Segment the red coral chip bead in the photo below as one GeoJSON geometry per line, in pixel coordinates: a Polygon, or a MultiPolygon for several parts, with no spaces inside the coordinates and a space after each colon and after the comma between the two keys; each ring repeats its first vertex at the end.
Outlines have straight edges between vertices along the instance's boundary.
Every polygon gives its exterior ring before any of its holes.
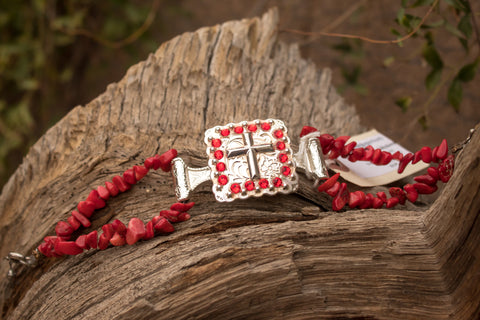
{"type": "Polygon", "coordinates": [[[329,178],[324,182],[320,185],[318,186],[317,190],[320,192],[322,192],[332,188],[337,181],[340,175],[340,173],[336,173],[336,174],[329,178]]]}
{"type": "Polygon", "coordinates": [[[435,192],[438,189],[436,185],[435,186],[431,186],[423,183],[414,183],[413,186],[419,194],[431,194],[435,192]]]}
{"type": "Polygon", "coordinates": [[[256,132],[257,130],[257,126],[255,124],[252,124],[248,125],[247,129],[251,132],[256,132]]]}
{"type": "Polygon", "coordinates": [[[68,237],[74,232],[74,228],[68,223],[64,221],[59,221],[56,226],[55,229],[56,235],[62,237],[68,237]]]}
{"type": "Polygon", "coordinates": [[[394,159],[400,161],[403,159],[403,154],[401,152],[397,151],[392,155],[393,160],[394,159]]]}
{"type": "Polygon", "coordinates": [[[339,191],[340,187],[340,184],[337,180],[336,182],[334,182],[333,186],[326,190],[325,191],[327,194],[333,197],[336,196],[339,191]]]}
{"type": "Polygon", "coordinates": [[[214,157],[218,160],[222,159],[224,155],[223,151],[219,150],[216,150],[214,153],[214,157]]]}
{"type": "Polygon", "coordinates": [[[228,129],[222,129],[220,132],[220,134],[224,137],[225,137],[229,136],[230,132],[230,130],[228,129]]]}
{"type": "Polygon", "coordinates": [[[160,161],[160,166],[161,170],[165,172],[169,172],[171,169],[171,163],[173,159],[177,157],[178,153],[176,149],[171,149],[160,155],[159,159],[160,161]]]}
{"type": "Polygon", "coordinates": [[[430,163],[432,160],[432,149],[429,147],[422,147],[420,150],[421,157],[422,161],[426,163],[430,163]]]}
{"type": "Polygon", "coordinates": [[[376,197],[374,197],[372,202],[372,206],[373,208],[378,209],[382,207],[384,203],[382,200],[376,197]]]}
{"type": "Polygon", "coordinates": [[[375,150],[371,145],[367,145],[369,146],[365,147],[365,152],[363,158],[360,160],[367,161],[371,161],[372,158],[375,150]]]}
{"type": "Polygon", "coordinates": [[[276,130],[275,132],[274,130],[274,135],[277,139],[281,139],[284,135],[284,134],[282,130],[276,130]]]}
{"type": "Polygon", "coordinates": [[[225,171],[226,167],[225,163],[221,162],[218,162],[216,165],[217,172],[218,171],[222,172],[225,171]]]}
{"type": "Polygon", "coordinates": [[[160,161],[159,157],[153,156],[154,157],[150,157],[144,160],[144,166],[148,169],[154,169],[154,170],[158,169],[160,165],[160,161]]]}
{"type": "Polygon", "coordinates": [[[371,162],[376,165],[380,164],[380,163],[382,152],[380,149],[375,149],[375,150],[372,156],[371,162]]]}
{"type": "Polygon", "coordinates": [[[414,203],[418,198],[418,193],[414,186],[411,184],[407,184],[402,188],[405,190],[407,199],[411,202],[414,203]]]}
{"type": "Polygon", "coordinates": [[[268,189],[269,183],[267,179],[261,179],[260,178],[259,183],[260,188],[266,189],[267,187],[268,189]]]}
{"type": "Polygon", "coordinates": [[[301,137],[302,137],[313,132],[319,131],[316,128],[308,126],[304,126],[301,131],[300,136],[301,137]]]}
{"type": "Polygon", "coordinates": [[[71,241],[59,241],[55,243],[54,249],[56,253],[63,255],[77,255],[83,252],[83,249],[78,246],[75,242],[71,241]]]}
{"type": "Polygon", "coordinates": [[[428,175],[421,175],[414,178],[415,181],[418,182],[427,184],[432,186],[435,185],[436,185],[437,179],[436,179],[431,176],[427,174],[428,175]]]}
{"type": "Polygon", "coordinates": [[[87,249],[91,249],[90,248],[87,241],[87,235],[80,235],[75,241],[76,245],[82,249],[89,250],[87,249]]]}
{"type": "MultiPolygon", "coordinates": [[[[400,188],[396,187],[391,187],[389,190],[390,195],[399,199],[400,204],[405,204],[406,198],[406,196],[404,190],[400,188]]],[[[388,200],[387,201],[388,203],[388,200]]]]}
{"type": "Polygon", "coordinates": [[[351,209],[352,207],[352,209],[362,204],[365,200],[365,193],[361,191],[350,192],[348,204],[351,209]]]}
{"type": "Polygon", "coordinates": [[[117,187],[120,192],[124,192],[132,188],[131,187],[121,176],[114,176],[112,179],[113,184],[117,187]]]}
{"type": "Polygon", "coordinates": [[[108,200],[110,197],[110,193],[107,188],[106,188],[103,186],[98,186],[97,189],[97,191],[99,195],[99,197],[103,199],[104,200],[108,200]]]}
{"type": "Polygon", "coordinates": [[[112,224],[106,224],[102,226],[103,235],[109,240],[112,238],[115,232],[115,230],[113,228],[112,224]]]}
{"type": "Polygon", "coordinates": [[[174,227],[173,226],[167,219],[162,217],[155,223],[152,219],[152,221],[154,224],[154,229],[159,232],[162,233],[170,233],[174,231],[174,227]]]}
{"type": "Polygon", "coordinates": [[[328,134],[323,134],[321,135],[320,135],[319,139],[322,149],[323,154],[327,154],[331,149],[335,140],[336,139],[332,136],[328,134]]]}
{"type": "Polygon", "coordinates": [[[230,190],[234,193],[236,194],[240,192],[241,192],[241,187],[238,183],[234,183],[230,186],[230,190]]]}
{"type": "Polygon", "coordinates": [[[373,205],[374,196],[370,193],[368,193],[367,195],[366,193],[365,201],[358,207],[361,209],[367,209],[372,207],[373,205]]]}
{"type": "Polygon", "coordinates": [[[77,211],[73,210],[75,211],[72,211],[71,215],[80,222],[82,226],[87,228],[91,226],[91,222],[89,221],[87,217],[86,217],[82,214],[77,211]]]}
{"type": "Polygon", "coordinates": [[[412,164],[416,164],[417,163],[421,160],[422,160],[421,156],[422,156],[420,149],[419,151],[415,152],[412,162],[412,164]]]}
{"type": "Polygon", "coordinates": [[[211,141],[211,145],[216,148],[220,147],[222,143],[220,139],[214,139],[211,141]]]}
{"type": "Polygon", "coordinates": [[[242,126],[238,126],[234,128],[234,132],[238,134],[244,133],[243,132],[244,130],[242,126]]]}
{"type": "Polygon", "coordinates": [[[376,196],[380,199],[385,203],[387,202],[387,197],[385,192],[381,191],[382,192],[378,192],[377,191],[376,196]]]}
{"type": "Polygon", "coordinates": [[[344,158],[349,156],[354,149],[357,143],[355,142],[350,142],[350,143],[346,145],[342,148],[341,155],[344,158]]]}
{"type": "Polygon", "coordinates": [[[108,190],[109,194],[113,197],[119,194],[119,190],[117,186],[111,182],[107,181],[108,182],[105,182],[106,189],[108,190]]]}
{"type": "Polygon", "coordinates": [[[136,183],[137,181],[135,177],[135,173],[133,168],[129,168],[131,169],[127,169],[123,174],[123,178],[125,182],[131,185],[137,184],[136,183]]]}
{"type": "Polygon", "coordinates": [[[278,156],[279,161],[282,163],[284,163],[288,161],[288,155],[284,153],[280,153],[278,156]]]}
{"type": "Polygon", "coordinates": [[[438,146],[437,146],[433,148],[432,153],[432,162],[437,162],[440,160],[438,159],[436,153],[437,155],[438,146]]]}
{"type": "Polygon", "coordinates": [[[133,165],[134,174],[135,172],[135,177],[136,181],[140,181],[148,172],[149,170],[144,166],[139,166],[135,165],[134,167],[133,165]]]}
{"type": "Polygon", "coordinates": [[[454,168],[454,155],[450,155],[439,165],[438,169],[439,177],[442,182],[447,183],[450,179],[453,174],[454,168]]]}
{"type": "Polygon", "coordinates": [[[74,216],[70,216],[67,220],[68,224],[75,230],[76,230],[80,228],[81,224],[74,216]]]}
{"type": "Polygon", "coordinates": [[[173,223],[178,222],[178,217],[180,213],[179,211],[171,210],[161,210],[159,214],[160,217],[163,217],[167,219],[168,221],[173,223]]]}
{"type": "Polygon", "coordinates": [[[124,223],[117,219],[115,219],[111,224],[112,228],[115,233],[118,233],[123,236],[126,234],[127,228],[124,223]]]}
{"type": "Polygon", "coordinates": [[[289,176],[291,173],[291,168],[287,166],[282,166],[281,169],[281,173],[285,176],[289,176]]]}
{"type": "Polygon", "coordinates": [[[273,180],[273,184],[275,188],[276,187],[278,188],[283,186],[283,182],[281,178],[277,177],[276,176],[273,180]]]}
{"type": "Polygon", "coordinates": [[[397,171],[399,174],[403,173],[403,172],[408,164],[413,158],[415,156],[411,153],[409,153],[405,155],[404,156],[401,161],[400,159],[399,166],[397,171]]]}
{"type": "Polygon", "coordinates": [[[95,205],[93,202],[89,201],[81,201],[77,206],[78,211],[88,218],[91,217],[95,209],[95,205]]]}
{"type": "Polygon", "coordinates": [[[99,238],[98,241],[98,249],[103,250],[105,250],[109,245],[109,239],[102,233],[99,238]]]}
{"type": "Polygon", "coordinates": [[[249,180],[245,182],[245,186],[246,190],[251,191],[255,189],[255,185],[253,181],[249,180]]]}
{"type": "Polygon", "coordinates": [[[195,204],[194,202],[191,202],[187,203],[176,203],[171,205],[170,210],[174,210],[180,212],[185,212],[191,209],[195,204]]]}
{"type": "Polygon", "coordinates": [[[348,160],[352,162],[355,162],[362,159],[364,155],[365,151],[365,149],[361,148],[355,148],[357,149],[353,149],[351,154],[349,155],[348,160]]]}
{"type": "Polygon", "coordinates": [[[447,140],[445,139],[444,138],[436,151],[436,158],[440,160],[444,160],[447,157],[448,153],[448,149],[447,140]]]}
{"type": "Polygon", "coordinates": [[[145,237],[144,235],[143,240],[148,240],[153,238],[154,236],[154,228],[153,223],[154,222],[150,221],[146,224],[145,228],[146,232],[145,233],[145,237]]]}
{"type": "Polygon", "coordinates": [[[98,232],[95,230],[87,234],[86,241],[87,243],[90,248],[95,249],[98,247],[98,232]]]}
{"type": "Polygon", "coordinates": [[[265,122],[261,124],[261,129],[264,131],[269,131],[271,129],[271,125],[267,122],[265,122]]]}
{"type": "Polygon", "coordinates": [[[221,185],[226,185],[228,182],[228,177],[225,175],[220,175],[217,180],[219,181],[217,182],[221,185]]]}
{"type": "Polygon", "coordinates": [[[132,218],[129,222],[126,234],[126,240],[127,244],[132,245],[145,236],[146,232],[145,226],[143,222],[143,221],[138,218],[132,218]]]}
{"type": "Polygon", "coordinates": [[[382,153],[380,161],[380,165],[386,165],[388,164],[392,161],[393,157],[389,152],[383,151],[382,152],[382,153]]]}
{"type": "Polygon", "coordinates": [[[95,209],[99,209],[105,207],[106,203],[105,202],[102,198],[100,198],[98,191],[94,189],[95,190],[92,190],[86,200],[87,201],[92,201],[90,202],[94,203],[95,209]]]}
{"type": "Polygon", "coordinates": [[[341,150],[340,150],[333,148],[329,151],[328,158],[333,160],[334,159],[338,158],[340,155],[341,150]]]}
{"type": "Polygon", "coordinates": [[[113,236],[109,241],[113,246],[121,246],[125,245],[126,241],[126,240],[125,236],[121,235],[120,234],[116,232],[113,236]]]}
{"type": "Polygon", "coordinates": [[[279,140],[276,144],[276,148],[279,150],[284,150],[285,148],[286,147],[284,142],[280,141],[279,140]]]}
{"type": "Polygon", "coordinates": [[[178,216],[178,222],[181,222],[189,220],[191,218],[190,214],[187,213],[189,212],[180,212],[180,214],[178,216]]]}
{"type": "Polygon", "coordinates": [[[340,136],[338,137],[337,137],[333,143],[333,144],[332,148],[335,149],[340,152],[343,148],[346,143],[350,138],[350,136],[340,136]]]}
{"type": "Polygon", "coordinates": [[[335,212],[340,210],[348,203],[349,199],[349,192],[347,188],[347,184],[345,183],[341,183],[339,191],[332,201],[332,208],[335,212]]]}
{"type": "Polygon", "coordinates": [[[433,167],[429,167],[428,169],[427,167],[427,171],[430,176],[436,180],[439,180],[439,173],[437,168],[433,167]]]}
{"type": "Polygon", "coordinates": [[[44,242],[42,242],[37,248],[44,256],[49,257],[54,257],[55,255],[53,249],[54,248],[52,244],[44,242]]]}
{"type": "Polygon", "coordinates": [[[391,197],[393,198],[389,198],[386,203],[386,208],[391,208],[395,206],[400,202],[399,198],[395,197],[391,197]]]}

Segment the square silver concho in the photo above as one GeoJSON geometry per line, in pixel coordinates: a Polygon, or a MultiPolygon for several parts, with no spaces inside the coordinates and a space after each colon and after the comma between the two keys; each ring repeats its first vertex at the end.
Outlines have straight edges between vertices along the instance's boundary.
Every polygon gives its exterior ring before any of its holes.
{"type": "Polygon", "coordinates": [[[295,191],[298,186],[298,180],[296,172],[296,167],[285,124],[281,120],[273,119],[246,121],[238,123],[231,123],[224,126],[218,126],[208,129],[205,133],[206,152],[209,159],[207,164],[211,170],[212,189],[218,201],[227,202],[240,198],[245,199],[252,196],[259,197],[265,194],[273,195],[277,193],[289,193],[295,191]]]}

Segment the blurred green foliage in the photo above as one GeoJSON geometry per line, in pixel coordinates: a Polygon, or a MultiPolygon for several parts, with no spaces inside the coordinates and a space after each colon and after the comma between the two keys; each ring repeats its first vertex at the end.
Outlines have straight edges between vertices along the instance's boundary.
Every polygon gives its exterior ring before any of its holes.
{"type": "MultiPolygon", "coordinates": [[[[148,46],[147,52],[156,47],[148,33],[148,23],[151,23],[159,6],[159,0],[148,1],[134,0],[65,0],[61,1],[47,0],[29,0],[25,1],[1,1],[0,7],[0,186],[4,183],[11,171],[10,166],[15,166],[21,156],[41,133],[51,125],[52,117],[60,118],[66,110],[57,111],[59,102],[68,90],[75,91],[75,81],[85,75],[88,58],[100,49],[125,47],[127,54],[134,55],[144,46],[148,46]]],[[[103,72],[109,72],[107,67],[103,72]]]]}

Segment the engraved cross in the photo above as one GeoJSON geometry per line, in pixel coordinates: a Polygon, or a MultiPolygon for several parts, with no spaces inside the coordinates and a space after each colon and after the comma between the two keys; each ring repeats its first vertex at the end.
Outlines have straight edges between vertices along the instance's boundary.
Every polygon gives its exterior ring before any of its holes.
{"type": "Polygon", "coordinates": [[[249,169],[250,179],[256,179],[260,178],[260,173],[258,165],[257,153],[263,153],[275,151],[274,150],[272,143],[255,145],[253,140],[252,133],[248,132],[249,133],[243,133],[242,137],[243,137],[244,146],[242,147],[227,150],[227,158],[239,156],[246,155],[249,169]]]}

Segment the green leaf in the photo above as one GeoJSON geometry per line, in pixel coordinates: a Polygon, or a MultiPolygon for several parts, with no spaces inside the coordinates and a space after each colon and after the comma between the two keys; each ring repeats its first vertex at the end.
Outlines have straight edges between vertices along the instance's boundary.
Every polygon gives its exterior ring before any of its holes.
{"type": "Polygon", "coordinates": [[[456,10],[466,12],[470,12],[469,8],[462,3],[462,1],[456,0],[442,0],[445,2],[449,5],[456,9],[456,10]]]}
{"type": "Polygon", "coordinates": [[[395,62],[395,58],[394,56],[390,56],[386,58],[383,61],[383,65],[384,67],[388,67],[394,63],[395,62]]]}
{"type": "Polygon", "coordinates": [[[463,97],[463,90],[461,82],[456,77],[452,82],[448,90],[448,100],[450,104],[454,107],[455,111],[459,112],[459,108],[463,97]]]}
{"type": "Polygon", "coordinates": [[[403,96],[405,97],[401,97],[395,100],[395,104],[401,108],[403,113],[405,113],[408,109],[411,104],[412,100],[413,99],[409,96],[403,96]]]}
{"type": "Polygon", "coordinates": [[[434,69],[439,69],[443,68],[443,62],[437,51],[433,45],[434,44],[425,44],[422,50],[422,55],[423,57],[430,66],[434,69]]]}
{"type": "Polygon", "coordinates": [[[439,82],[441,78],[442,73],[442,69],[432,69],[425,79],[425,85],[427,89],[427,90],[431,90],[436,87],[439,82]]]}
{"type": "Polygon", "coordinates": [[[447,22],[445,25],[445,29],[451,33],[455,36],[459,38],[463,38],[463,36],[462,32],[453,25],[447,22]]]}
{"type": "Polygon", "coordinates": [[[405,10],[404,8],[400,8],[397,13],[396,20],[398,24],[403,25],[403,21],[405,16],[405,10]]]}
{"type": "Polygon", "coordinates": [[[459,41],[467,54],[469,53],[470,49],[468,42],[469,41],[464,38],[458,38],[459,41]]]}
{"type": "Polygon", "coordinates": [[[421,126],[423,130],[427,130],[428,129],[428,125],[426,116],[424,115],[418,119],[418,122],[421,126]]]}
{"type": "Polygon", "coordinates": [[[406,8],[408,5],[408,0],[401,0],[401,6],[402,8],[406,8]]]}
{"type": "Polygon", "coordinates": [[[466,65],[462,67],[459,71],[457,75],[458,80],[462,81],[463,82],[468,82],[474,79],[475,75],[477,71],[480,60],[480,58],[477,58],[474,62],[466,65]]]}
{"type": "Polygon", "coordinates": [[[461,19],[458,24],[457,27],[458,29],[467,39],[471,37],[473,29],[472,27],[471,20],[471,15],[469,14],[465,14],[461,19]]]}
{"type": "MultiPolygon", "coordinates": [[[[394,35],[397,36],[397,39],[401,38],[401,36],[400,32],[393,28],[390,28],[390,32],[394,35]]],[[[399,47],[403,47],[403,42],[399,42],[398,45],[399,47]]]]}
{"type": "Polygon", "coordinates": [[[435,1],[433,0],[418,0],[410,6],[412,7],[412,8],[420,6],[423,6],[432,4],[435,1]]]}

